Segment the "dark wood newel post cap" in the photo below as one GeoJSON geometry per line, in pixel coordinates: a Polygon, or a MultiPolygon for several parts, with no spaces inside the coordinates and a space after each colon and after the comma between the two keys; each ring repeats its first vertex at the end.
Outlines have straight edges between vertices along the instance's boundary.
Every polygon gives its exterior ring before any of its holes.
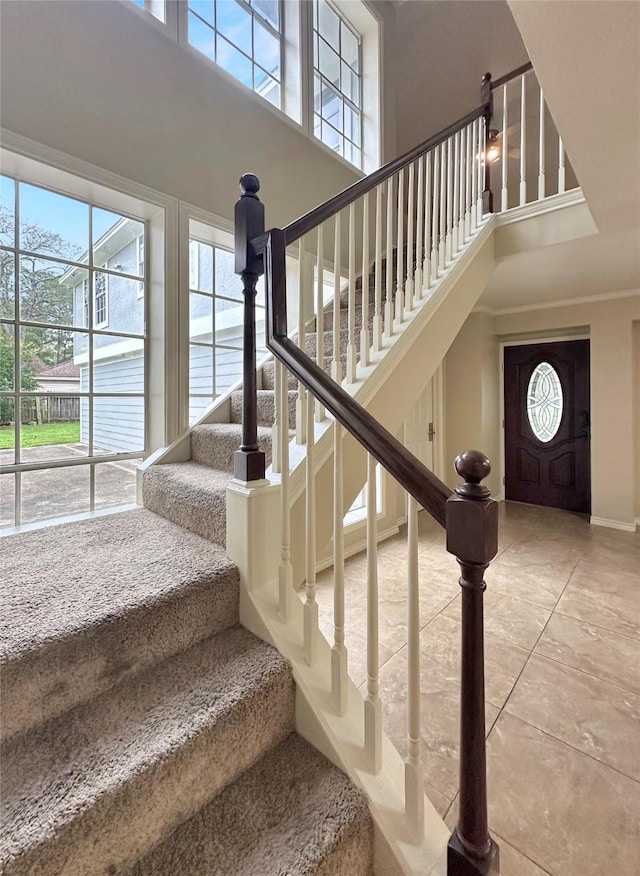
{"type": "Polygon", "coordinates": [[[455,489],[456,494],[470,498],[487,498],[491,495],[487,487],[479,483],[491,473],[491,466],[489,458],[479,450],[467,450],[456,457],[454,465],[457,473],[464,480],[464,484],[458,485],[455,489]]]}
{"type": "Polygon", "coordinates": [[[491,463],[484,453],[476,450],[467,450],[459,455],[455,461],[456,471],[465,482],[456,486],[453,494],[446,502],[445,515],[447,538],[447,551],[453,554],[461,562],[477,565],[486,566],[497,553],[498,541],[498,504],[490,498],[490,490],[480,482],[491,473],[491,463]]]}
{"type": "Polygon", "coordinates": [[[490,72],[486,72],[483,76],[482,79],[482,83],[484,84],[491,81],[492,75],[490,72]]]}
{"type": "Polygon", "coordinates": [[[257,176],[252,173],[245,173],[240,177],[239,184],[243,195],[256,196],[258,191],[260,190],[260,182],[257,176]]]}

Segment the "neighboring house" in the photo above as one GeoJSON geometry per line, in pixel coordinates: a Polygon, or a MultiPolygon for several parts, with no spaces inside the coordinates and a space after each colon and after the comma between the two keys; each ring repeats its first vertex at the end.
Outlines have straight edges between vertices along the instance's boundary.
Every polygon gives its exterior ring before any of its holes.
{"type": "Polygon", "coordinates": [[[34,377],[37,383],[37,390],[46,393],[62,395],[77,392],[80,387],[80,370],[74,361],[70,360],[53,366],[45,366],[35,372],[34,377]]]}

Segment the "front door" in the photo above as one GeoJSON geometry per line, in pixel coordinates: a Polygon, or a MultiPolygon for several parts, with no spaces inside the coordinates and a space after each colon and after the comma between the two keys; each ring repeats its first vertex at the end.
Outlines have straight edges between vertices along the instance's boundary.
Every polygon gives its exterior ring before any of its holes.
{"type": "Polygon", "coordinates": [[[505,347],[504,356],[505,442],[505,499],[590,514],[590,461],[589,340],[578,340],[505,347]]]}

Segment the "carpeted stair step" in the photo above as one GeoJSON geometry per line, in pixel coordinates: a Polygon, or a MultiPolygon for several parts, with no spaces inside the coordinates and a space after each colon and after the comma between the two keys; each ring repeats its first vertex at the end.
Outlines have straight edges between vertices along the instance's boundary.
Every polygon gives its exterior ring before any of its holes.
{"type": "Polygon", "coordinates": [[[178,829],[128,872],[127,876],[265,876],[373,876],[373,829],[365,798],[340,771],[295,733],[272,750],[203,809],[178,829]]]}
{"type": "Polygon", "coordinates": [[[227,470],[221,470],[193,461],[153,466],[144,473],[142,491],[144,507],[222,547],[226,544],[226,489],[232,474],[227,470]]]}
{"type": "Polygon", "coordinates": [[[2,705],[2,734],[5,738],[32,727],[100,694],[144,668],[181,651],[238,622],[239,577],[237,569],[220,548],[141,508],[96,519],[80,521],[11,536],[3,540],[2,611],[2,633],[0,639],[0,673],[2,705]]]}
{"type": "MultiPolygon", "coordinates": [[[[242,442],[242,427],[240,423],[225,423],[223,424],[206,424],[194,427],[191,432],[191,459],[195,462],[232,474],[234,453],[238,450],[242,442]]],[[[270,464],[272,451],[271,442],[271,431],[272,421],[270,426],[258,426],[258,447],[265,452],[268,466],[270,464]]]]}
{"type": "MultiPolygon", "coordinates": [[[[273,390],[257,390],[257,404],[258,426],[272,427],[275,419],[275,396],[273,390]]],[[[243,392],[240,390],[231,394],[231,423],[242,423],[242,414],[243,392]]],[[[289,429],[295,429],[296,403],[298,396],[298,392],[293,390],[288,392],[289,429]]]]}
{"type": "MultiPolygon", "coordinates": [[[[275,365],[274,360],[268,360],[262,367],[262,388],[265,390],[273,390],[275,386],[275,379],[274,375],[275,369],[275,365]]],[[[289,371],[288,373],[288,388],[290,391],[297,389],[297,381],[289,371]]]]}
{"type": "MultiPolygon", "coordinates": [[[[294,686],[288,662],[273,648],[237,625],[136,677],[99,698],[13,740],[5,748],[3,758],[3,838],[0,869],[5,876],[70,876],[117,873],[132,865],[177,826],[184,822],[294,730],[294,686]]],[[[189,874],[188,859],[173,872],[189,874]]]]}

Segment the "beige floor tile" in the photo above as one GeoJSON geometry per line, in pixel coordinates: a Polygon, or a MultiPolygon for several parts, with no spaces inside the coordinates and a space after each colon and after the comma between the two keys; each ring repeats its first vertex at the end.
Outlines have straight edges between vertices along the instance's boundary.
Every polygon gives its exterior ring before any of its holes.
{"type": "Polygon", "coordinates": [[[544,656],[640,694],[640,640],[620,635],[596,626],[586,624],[569,617],[553,614],[534,651],[544,656]]]}
{"type": "Polygon", "coordinates": [[[526,857],[503,838],[494,833],[493,836],[500,849],[500,876],[546,876],[549,871],[544,870],[531,860],[526,857]]]}
{"type": "Polygon", "coordinates": [[[535,571],[524,565],[519,567],[503,563],[499,558],[490,565],[485,574],[485,579],[488,590],[495,591],[549,610],[553,610],[567,583],[569,576],[554,576],[535,571]]]}
{"type": "Polygon", "coordinates": [[[640,820],[640,786],[632,780],[514,717],[503,713],[490,734],[488,749],[490,815],[492,830],[553,876],[636,876],[640,871],[640,844],[637,839],[640,820]]]}
{"type": "Polygon", "coordinates": [[[556,541],[545,539],[535,539],[535,541],[513,544],[500,555],[499,562],[502,567],[518,569],[527,568],[531,574],[538,574],[542,577],[568,580],[578,562],[582,559],[582,555],[575,547],[575,543],[570,540],[556,541]]]}
{"type": "Polygon", "coordinates": [[[451,800],[427,782],[425,782],[425,791],[426,795],[439,814],[443,819],[451,804],[451,800]]]}
{"type": "Polygon", "coordinates": [[[619,634],[640,638],[640,570],[630,573],[615,567],[599,566],[583,561],[578,565],[557,606],[556,611],[561,614],[608,629],[619,634]]]}
{"type": "Polygon", "coordinates": [[[517,683],[505,709],[509,713],[640,782],[640,696],[548,659],[533,655],[517,683]]]}
{"type": "MultiPolygon", "coordinates": [[[[533,648],[550,616],[550,611],[488,589],[484,596],[484,609],[485,629],[486,633],[529,650],[533,648]]],[[[444,611],[445,616],[456,618],[460,616],[459,596],[454,602],[450,603],[444,611]]]]}
{"type": "Polygon", "coordinates": [[[502,708],[513,688],[529,656],[529,651],[504,640],[495,637],[491,635],[485,635],[485,693],[487,701],[498,707],[502,708]]]}

